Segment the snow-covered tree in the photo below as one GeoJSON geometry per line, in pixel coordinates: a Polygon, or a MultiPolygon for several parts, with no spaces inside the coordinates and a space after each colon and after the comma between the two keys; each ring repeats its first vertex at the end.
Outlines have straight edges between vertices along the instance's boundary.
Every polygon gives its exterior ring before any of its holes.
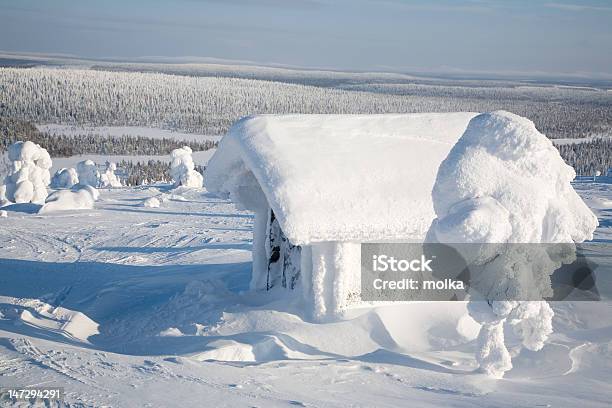
{"type": "Polygon", "coordinates": [[[195,167],[192,156],[192,150],[187,146],[175,150],[171,153],[172,159],[170,172],[175,186],[182,186],[196,188],[202,187],[203,182],[203,178],[201,174],[195,170],[195,167]]]}
{"type": "Polygon", "coordinates": [[[8,175],[4,177],[3,187],[0,187],[0,201],[8,201],[18,203],[26,203],[31,202],[40,204],[44,203],[47,196],[47,187],[50,181],[50,177],[49,170],[52,166],[52,162],[46,150],[39,145],[28,141],[24,142],[17,142],[8,147],[8,157],[11,162],[11,167],[8,175]]]}
{"type": "Polygon", "coordinates": [[[92,160],[87,159],[78,163],[76,169],[78,176],[79,184],[84,185],[88,185],[93,187],[97,187],[100,179],[100,175],[96,165],[92,160]]]}
{"type": "Polygon", "coordinates": [[[449,244],[472,243],[471,247],[457,246],[457,250],[470,264],[470,282],[472,298],[468,308],[472,317],[482,325],[478,342],[477,360],[483,372],[499,378],[512,367],[510,355],[504,340],[504,326],[509,326],[521,339],[521,346],[531,350],[540,350],[552,330],[553,311],[543,299],[553,295],[549,276],[563,263],[571,263],[575,258],[574,243],[590,239],[597,225],[597,219],[570,185],[576,173],[563,160],[552,144],[537,130],[532,122],[511,113],[501,111],[479,115],[471,120],[465,132],[440,166],[432,194],[436,216],[430,231],[431,240],[449,244]],[[553,247],[544,243],[557,243],[553,247]]]}
{"type": "Polygon", "coordinates": [[[107,162],[107,168],[105,172],[100,176],[100,187],[121,187],[122,185],[119,179],[115,174],[115,172],[117,169],[117,165],[112,162],[107,162]]]}
{"type": "Polygon", "coordinates": [[[73,168],[62,168],[55,173],[51,180],[51,187],[56,188],[72,188],[74,185],[79,183],[77,171],[73,168]]]}

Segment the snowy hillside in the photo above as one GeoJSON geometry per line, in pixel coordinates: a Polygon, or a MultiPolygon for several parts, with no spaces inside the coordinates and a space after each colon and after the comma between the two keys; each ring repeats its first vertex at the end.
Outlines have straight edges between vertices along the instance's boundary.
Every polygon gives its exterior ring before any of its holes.
{"type": "MultiPolygon", "coordinates": [[[[381,406],[399,406],[418,402],[418,406],[497,407],[608,407],[612,387],[609,382],[612,364],[612,302],[554,303],[554,335],[541,352],[523,352],[513,359],[514,369],[498,382],[473,373],[476,325],[466,314],[464,303],[415,303],[352,310],[345,321],[322,324],[306,323],[288,301],[280,301],[278,295],[246,292],[250,271],[253,216],[202,190],[168,190],[167,186],[102,191],[94,210],[37,215],[33,204],[8,207],[8,218],[0,218],[0,386],[45,384],[65,387],[68,406],[168,406],[180,401],[183,406],[381,406]],[[144,199],[155,196],[161,200],[160,208],[144,207],[144,199]]],[[[575,187],[601,220],[594,239],[612,243],[612,188],[610,184],[577,183],[575,187]]]]}
{"type": "Polygon", "coordinates": [[[187,65],[177,72],[167,67],[158,67],[149,73],[147,67],[139,67],[141,72],[116,72],[81,69],[34,68],[28,69],[0,68],[0,100],[11,100],[10,104],[0,105],[0,116],[11,116],[32,120],[38,123],[57,123],[65,125],[108,126],[148,126],[214,135],[224,134],[233,122],[246,115],[260,113],[402,113],[467,111],[482,112],[503,109],[530,118],[543,133],[552,138],[574,138],[611,133],[612,93],[603,89],[541,86],[523,87],[516,83],[469,81],[455,83],[444,80],[416,81],[413,77],[391,74],[375,74],[329,73],[333,78],[321,78],[317,72],[303,71],[296,76],[271,77],[252,67],[233,67],[249,73],[238,78],[224,77],[223,73],[209,73],[205,76],[192,75],[187,65]],[[177,75],[158,73],[169,72],[177,75]]]}

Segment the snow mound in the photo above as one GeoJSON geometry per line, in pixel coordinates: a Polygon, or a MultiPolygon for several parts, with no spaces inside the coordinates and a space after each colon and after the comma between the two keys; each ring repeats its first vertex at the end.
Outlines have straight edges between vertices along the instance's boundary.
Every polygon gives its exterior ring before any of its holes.
{"type": "Polygon", "coordinates": [[[97,187],[99,183],[100,175],[98,171],[95,163],[91,160],[85,160],[78,163],[76,169],[78,174],[79,184],[84,185],[88,185],[93,187],[97,187]]]}
{"type": "Polygon", "coordinates": [[[40,330],[49,330],[71,339],[76,339],[88,344],[88,338],[99,333],[99,324],[97,323],[81,312],[68,309],[64,307],[51,305],[39,299],[15,298],[8,296],[0,296],[0,302],[4,305],[18,304],[23,310],[7,308],[3,311],[11,310],[7,314],[6,318],[25,323],[40,330]]]}
{"type": "Polygon", "coordinates": [[[115,174],[117,167],[115,163],[109,162],[111,163],[107,163],[107,168],[105,172],[100,176],[100,187],[111,187],[115,188],[118,187],[122,187],[121,181],[119,179],[115,174]]]}
{"type": "Polygon", "coordinates": [[[203,178],[201,174],[194,170],[195,167],[192,156],[192,149],[185,145],[184,147],[173,150],[171,154],[172,160],[170,173],[176,187],[181,186],[192,188],[201,188],[203,183],[203,178]]]}
{"type": "Polygon", "coordinates": [[[159,199],[155,197],[150,197],[146,199],[145,199],[142,204],[144,207],[153,208],[159,208],[161,204],[159,199]]]}
{"type": "Polygon", "coordinates": [[[245,118],[236,123],[221,141],[206,170],[206,188],[211,192],[226,196],[247,208],[256,206],[263,196],[274,212],[287,238],[295,245],[332,241],[360,241],[420,239],[424,237],[435,215],[431,198],[431,192],[439,165],[463,132],[474,113],[428,113],[422,114],[344,115],[258,115],[245,118]]]}
{"type": "Polygon", "coordinates": [[[477,358],[481,370],[495,377],[500,377],[513,366],[504,339],[504,324],[510,325],[522,340],[522,346],[532,350],[540,350],[552,330],[553,311],[547,303],[542,301],[523,301],[519,299],[541,299],[551,295],[550,274],[562,264],[575,260],[574,251],[566,246],[555,246],[556,253],[550,253],[550,246],[534,245],[530,247],[503,245],[509,243],[573,243],[591,239],[598,224],[597,219],[574,190],[570,183],[575,178],[575,171],[565,163],[550,140],[536,130],[535,125],[529,120],[508,112],[500,111],[479,115],[471,120],[466,130],[440,167],[432,193],[433,203],[437,218],[433,221],[429,234],[430,240],[446,243],[473,243],[484,244],[466,252],[460,245],[456,248],[475,266],[470,269],[472,298],[469,308],[471,316],[483,325],[479,334],[477,358]]]}
{"type": "Polygon", "coordinates": [[[3,210],[0,210],[0,218],[7,218],[8,216],[8,215],[7,211],[3,210]]]}
{"type": "Polygon", "coordinates": [[[295,350],[287,346],[276,336],[270,335],[248,343],[244,343],[233,340],[220,339],[206,344],[212,349],[189,356],[198,361],[216,361],[239,362],[263,362],[279,360],[294,359],[305,360],[322,357],[321,356],[313,357],[295,350]]]}
{"type": "Polygon", "coordinates": [[[79,180],[77,172],[74,168],[62,168],[55,173],[51,181],[51,187],[56,188],[71,188],[75,185],[79,183],[79,180]]]}
{"type": "Polygon", "coordinates": [[[30,203],[43,204],[47,196],[47,187],[50,181],[50,175],[49,170],[53,164],[47,151],[39,145],[29,141],[23,142],[19,141],[8,147],[8,158],[12,163],[8,174],[4,179],[3,185],[0,189],[0,202],[30,203]]]}
{"type": "MultiPolygon", "coordinates": [[[[68,190],[60,190],[53,193],[47,198],[46,202],[39,211],[39,213],[46,213],[58,211],[88,209],[92,209],[94,205],[95,199],[90,189],[86,188],[82,188],[76,191],[68,190]]],[[[91,186],[87,186],[94,190],[91,186]]]]}

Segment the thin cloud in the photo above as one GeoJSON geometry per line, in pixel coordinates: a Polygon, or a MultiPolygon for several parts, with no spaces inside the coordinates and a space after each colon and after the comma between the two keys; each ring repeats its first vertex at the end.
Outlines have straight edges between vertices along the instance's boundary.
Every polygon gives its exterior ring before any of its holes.
{"type": "Polygon", "coordinates": [[[472,0],[460,2],[448,2],[444,1],[440,2],[433,1],[427,2],[408,2],[401,0],[364,0],[370,4],[377,5],[394,6],[408,11],[441,12],[455,12],[478,13],[486,13],[497,10],[508,8],[508,4],[501,3],[494,0],[472,0]]]}
{"type": "Polygon", "coordinates": [[[259,7],[282,8],[317,8],[323,6],[323,2],[316,0],[182,0],[184,1],[194,3],[214,3],[233,6],[246,6],[259,7]]]}
{"type": "Polygon", "coordinates": [[[575,12],[596,11],[612,12],[612,7],[608,7],[592,5],[580,4],[558,3],[547,3],[543,6],[560,10],[575,12]]]}

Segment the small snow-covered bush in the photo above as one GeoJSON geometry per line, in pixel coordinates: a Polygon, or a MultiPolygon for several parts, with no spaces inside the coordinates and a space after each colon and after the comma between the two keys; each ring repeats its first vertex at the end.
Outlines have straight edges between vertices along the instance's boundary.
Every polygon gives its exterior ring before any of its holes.
{"type": "Polygon", "coordinates": [[[196,188],[201,188],[203,183],[203,178],[201,174],[194,170],[195,166],[193,161],[191,148],[187,146],[183,146],[185,147],[173,150],[171,154],[172,158],[170,173],[176,187],[181,186],[196,188]]]}
{"type": "Polygon", "coordinates": [[[10,146],[8,150],[8,158],[11,163],[8,175],[5,176],[3,185],[0,189],[0,202],[4,202],[29,203],[30,202],[42,204],[47,196],[47,187],[50,181],[50,175],[49,170],[53,164],[47,151],[40,146],[29,141],[25,142],[17,142],[10,146]]]}
{"type": "Polygon", "coordinates": [[[79,183],[77,172],[74,168],[62,168],[56,172],[51,180],[51,186],[54,188],[72,188],[74,185],[79,183]]]}
{"type": "Polygon", "coordinates": [[[98,171],[95,163],[91,160],[85,160],[78,163],[76,169],[78,174],[79,184],[84,185],[88,185],[93,187],[97,187],[99,183],[100,175],[98,171]]]}
{"type": "Polygon", "coordinates": [[[4,206],[10,203],[6,196],[6,185],[4,184],[0,184],[0,207],[4,206]]]}
{"type": "Polygon", "coordinates": [[[144,207],[153,208],[159,208],[161,203],[159,199],[155,197],[149,197],[143,201],[143,205],[144,207]]]}
{"type": "Polygon", "coordinates": [[[575,254],[564,245],[550,246],[540,245],[520,246],[503,244],[528,243],[568,243],[568,245],[590,239],[597,225],[597,219],[570,185],[576,173],[563,160],[551,141],[538,132],[531,121],[508,112],[500,111],[478,115],[471,120],[466,130],[440,167],[432,194],[436,217],[429,232],[432,240],[448,244],[473,243],[468,253],[457,246],[458,251],[475,266],[470,268],[472,297],[469,309],[471,316],[482,325],[479,337],[477,357],[481,370],[492,376],[499,377],[512,368],[511,359],[504,340],[504,325],[509,324],[522,340],[522,346],[532,350],[540,350],[552,330],[553,311],[545,301],[536,301],[552,295],[550,274],[563,263],[573,262],[575,254]],[[559,253],[550,253],[551,247],[559,253]]]}
{"type": "Polygon", "coordinates": [[[39,213],[46,213],[58,211],[88,209],[92,209],[94,205],[95,200],[90,190],[85,188],[76,191],[68,190],[61,190],[53,192],[47,199],[45,204],[40,208],[39,213]]]}
{"type": "Polygon", "coordinates": [[[118,166],[114,163],[111,162],[107,164],[107,168],[105,172],[100,176],[100,187],[121,187],[122,185],[119,179],[115,174],[117,167],[118,166]]]}

